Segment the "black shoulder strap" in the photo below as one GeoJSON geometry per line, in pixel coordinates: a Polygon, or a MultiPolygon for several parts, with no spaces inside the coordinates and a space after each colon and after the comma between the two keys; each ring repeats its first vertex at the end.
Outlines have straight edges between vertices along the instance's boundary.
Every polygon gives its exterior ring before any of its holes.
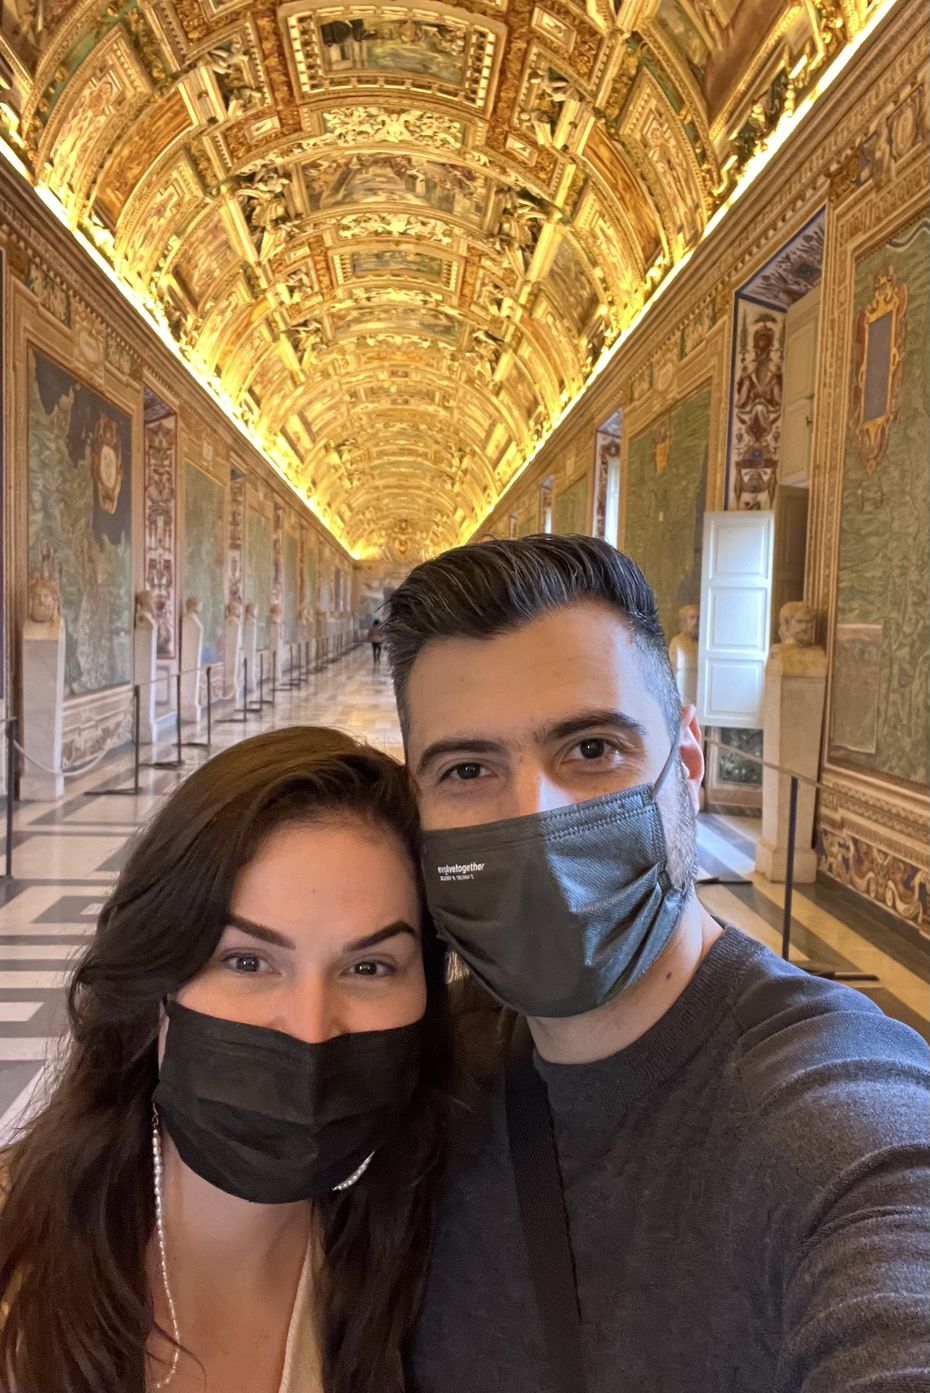
{"type": "Polygon", "coordinates": [[[574,1265],[556,1144],[546,1088],[532,1061],[532,1039],[525,1020],[520,1020],[515,1028],[506,1069],[506,1105],[509,1143],[532,1283],[549,1350],[550,1359],[558,1393],[585,1393],[586,1387],[582,1353],[581,1322],[574,1265]]]}

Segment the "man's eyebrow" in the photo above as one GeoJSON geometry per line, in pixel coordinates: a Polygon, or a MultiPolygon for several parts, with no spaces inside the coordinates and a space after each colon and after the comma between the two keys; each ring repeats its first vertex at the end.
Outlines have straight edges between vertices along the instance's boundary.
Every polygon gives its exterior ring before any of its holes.
{"type": "Polygon", "coordinates": [[[417,940],[418,936],[413,927],[405,921],[397,920],[370,935],[353,940],[343,945],[343,952],[353,952],[367,950],[400,934],[408,934],[417,940]]]}
{"type": "Polygon", "coordinates": [[[645,743],[648,733],[646,727],[634,718],[620,711],[613,709],[596,709],[582,712],[546,727],[540,728],[536,733],[536,738],[539,743],[546,743],[567,738],[595,727],[609,727],[633,737],[641,743],[645,743]]]}
{"type": "Polygon", "coordinates": [[[504,747],[501,743],[468,734],[462,735],[435,741],[426,746],[417,763],[416,774],[421,775],[428,766],[443,756],[453,754],[504,754],[504,747]]]}
{"type": "Polygon", "coordinates": [[[293,940],[273,929],[256,923],[242,916],[234,914],[227,914],[227,925],[237,928],[242,932],[263,942],[293,951],[297,947],[293,940]]]}

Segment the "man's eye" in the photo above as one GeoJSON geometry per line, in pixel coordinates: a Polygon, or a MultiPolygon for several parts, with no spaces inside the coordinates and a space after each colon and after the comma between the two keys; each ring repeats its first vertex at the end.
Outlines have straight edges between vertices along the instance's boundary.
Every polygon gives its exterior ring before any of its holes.
{"type": "Polygon", "coordinates": [[[580,753],[583,760],[590,761],[599,760],[609,753],[614,752],[615,748],[606,739],[593,737],[580,741],[576,747],[580,753]]]}
{"type": "Polygon", "coordinates": [[[454,766],[441,777],[445,780],[452,779],[459,781],[473,781],[481,777],[484,767],[477,762],[466,762],[454,766]]]}

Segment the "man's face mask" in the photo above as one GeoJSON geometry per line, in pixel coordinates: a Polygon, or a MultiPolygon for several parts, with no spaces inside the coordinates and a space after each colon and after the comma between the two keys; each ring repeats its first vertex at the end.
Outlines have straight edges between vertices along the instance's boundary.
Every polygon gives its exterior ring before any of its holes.
{"type": "Polygon", "coordinates": [[[320,1043],[306,1043],[276,1030],[215,1018],[171,1002],[166,1007],[170,1023],[153,1102],[184,1163],[209,1183],[233,1195],[257,1203],[287,1203],[321,1196],[343,1185],[384,1140],[412,1098],[420,1074],[421,1022],[387,1030],[341,1035],[320,1043]]]}
{"type": "Polygon", "coordinates": [[[563,1017],[584,1014],[621,995],[643,976],[669,943],[681,916],[687,890],[673,887],[668,875],[666,839],[655,797],[678,755],[677,740],[654,785],[645,784],[554,810],[473,827],[424,832],[421,852],[428,904],[438,932],[498,1000],[528,1017],[563,1017]]]}

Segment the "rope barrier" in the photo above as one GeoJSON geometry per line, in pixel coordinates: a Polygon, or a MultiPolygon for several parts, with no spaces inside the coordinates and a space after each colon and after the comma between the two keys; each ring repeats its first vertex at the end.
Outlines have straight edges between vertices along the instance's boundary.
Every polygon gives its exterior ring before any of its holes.
{"type": "Polygon", "coordinates": [[[52,769],[28,753],[18,741],[13,742],[15,749],[32,765],[50,775],[60,775],[65,778],[75,778],[96,767],[100,762],[123,742],[125,738],[125,732],[120,738],[94,756],[81,766],[63,766],[59,769],[52,769]]]}

